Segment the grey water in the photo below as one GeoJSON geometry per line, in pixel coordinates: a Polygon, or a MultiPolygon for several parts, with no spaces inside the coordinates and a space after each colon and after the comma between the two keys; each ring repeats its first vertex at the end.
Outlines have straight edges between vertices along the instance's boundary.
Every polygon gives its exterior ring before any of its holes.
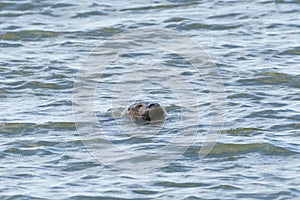
{"type": "Polygon", "coordinates": [[[115,1],[25,0],[0,0],[0,199],[210,199],[299,199],[300,195],[300,31],[300,0],[214,1],[202,0],[115,1]],[[137,125],[131,122],[120,123],[120,114],[130,103],[141,100],[158,102],[166,108],[167,116],[164,124],[137,125]],[[194,61],[198,59],[206,61],[199,72],[194,61]],[[204,157],[199,153],[207,144],[212,146],[204,157]],[[192,62],[182,56],[182,52],[189,52],[193,58],[192,62]],[[216,87],[210,88],[211,81],[219,83],[216,87]],[[214,75],[202,73],[214,69],[214,75]],[[222,108],[214,111],[214,102],[222,108]],[[167,51],[171,48],[178,52],[167,51]]]}

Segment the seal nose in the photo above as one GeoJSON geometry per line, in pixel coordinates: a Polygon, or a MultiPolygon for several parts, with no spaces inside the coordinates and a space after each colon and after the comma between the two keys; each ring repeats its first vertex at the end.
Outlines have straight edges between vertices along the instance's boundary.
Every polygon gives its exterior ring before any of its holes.
{"type": "Polygon", "coordinates": [[[157,106],[159,104],[155,103],[149,103],[148,106],[148,108],[151,108],[153,106],[157,106]]]}

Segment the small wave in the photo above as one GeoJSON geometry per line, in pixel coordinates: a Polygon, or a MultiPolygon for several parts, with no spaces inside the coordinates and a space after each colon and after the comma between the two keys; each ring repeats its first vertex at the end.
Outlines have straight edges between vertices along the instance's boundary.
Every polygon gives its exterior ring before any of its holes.
{"type": "MultiPolygon", "coordinates": [[[[281,124],[279,125],[277,124],[270,127],[271,130],[281,131],[296,130],[300,130],[300,123],[289,123],[285,124],[281,124]]],[[[300,137],[300,132],[299,135],[300,137]]]]}
{"type": "Polygon", "coordinates": [[[188,19],[186,18],[176,17],[172,17],[174,18],[171,18],[167,20],[164,21],[164,23],[176,22],[180,22],[188,19]]]}
{"type": "Polygon", "coordinates": [[[74,4],[66,3],[58,3],[50,6],[52,7],[50,8],[63,8],[70,7],[74,6],[74,4]]]}
{"type": "Polygon", "coordinates": [[[5,42],[0,42],[0,47],[5,48],[11,48],[9,47],[13,48],[22,47],[23,45],[19,43],[9,43],[7,42],[3,43],[5,42]]]}
{"type": "Polygon", "coordinates": [[[16,90],[32,88],[33,89],[38,89],[36,88],[44,89],[61,90],[68,89],[72,89],[74,83],[71,81],[63,80],[57,81],[59,80],[56,80],[52,82],[48,81],[20,81],[12,82],[10,87],[7,88],[16,90]]]}
{"type": "Polygon", "coordinates": [[[0,124],[0,134],[16,134],[24,132],[31,132],[35,130],[35,129],[60,130],[75,130],[75,123],[73,122],[50,122],[48,123],[41,124],[29,123],[4,123],[0,124]]]}
{"type": "Polygon", "coordinates": [[[88,168],[101,166],[100,165],[98,162],[84,161],[86,162],[69,162],[67,166],[62,169],[62,171],[66,171],[69,172],[67,171],[73,172],[77,171],[86,170],[88,168]]]}
{"type": "Polygon", "coordinates": [[[91,11],[89,12],[79,13],[72,17],[73,18],[84,18],[94,16],[103,16],[107,15],[106,13],[99,11],[91,11]]]}
{"type": "Polygon", "coordinates": [[[43,198],[36,197],[28,195],[10,195],[8,196],[1,196],[0,195],[1,199],[8,200],[20,200],[18,199],[26,200],[30,200],[28,199],[33,200],[42,200],[43,198]]]}
{"type": "Polygon", "coordinates": [[[241,144],[235,144],[221,143],[217,143],[209,154],[208,156],[216,156],[232,154],[235,155],[245,154],[255,152],[267,155],[284,155],[282,156],[289,154],[297,154],[297,152],[292,151],[292,150],[281,147],[279,147],[269,143],[261,143],[241,144]]]}
{"type": "Polygon", "coordinates": [[[224,30],[236,29],[242,27],[242,25],[240,24],[213,24],[195,23],[181,23],[178,25],[174,25],[174,24],[165,26],[168,28],[175,28],[179,30],[196,30],[201,29],[217,31],[224,30]]]}
{"type": "Polygon", "coordinates": [[[238,93],[236,94],[227,95],[229,96],[226,98],[231,99],[245,99],[258,100],[262,100],[263,98],[254,94],[246,93],[238,93]]]}
{"type": "Polygon", "coordinates": [[[216,186],[210,188],[212,189],[216,189],[231,190],[240,190],[241,188],[231,185],[220,185],[216,186]]]}
{"type": "Polygon", "coordinates": [[[133,190],[131,191],[137,194],[148,195],[159,194],[159,192],[158,191],[148,190],[133,190]]]}
{"type": "Polygon", "coordinates": [[[199,187],[207,186],[208,184],[201,183],[187,182],[180,182],[182,183],[167,181],[162,181],[164,182],[159,182],[154,185],[157,186],[169,187],[184,188],[199,187]]]}
{"type": "Polygon", "coordinates": [[[8,2],[6,3],[2,2],[4,3],[0,3],[0,9],[2,10],[21,11],[25,11],[34,9],[37,6],[32,3],[8,3],[8,2]]]}
{"type": "MultiPolygon", "coordinates": [[[[68,200],[80,200],[84,199],[85,200],[105,200],[109,199],[110,200],[132,200],[132,198],[128,198],[122,197],[123,198],[114,197],[110,195],[96,195],[98,196],[92,195],[87,196],[85,195],[75,195],[77,196],[73,196],[65,199],[68,200]]],[[[119,196],[118,194],[117,196],[119,196]]]]}
{"type": "Polygon", "coordinates": [[[12,147],[8,148],[3,151],[1,151],[5,154],[15,154],[21,156],[34,156],[38,155],[41,156],[52,155],[57,154],[51,150],[46,146],[40,146],[38,147],[12,147]]]}
{"type": "Polygon", "coordinates": [[[284,86],[300,88],[299,79],[300,79],[299,75],[294,75],[276,72],[268,71],[264,71],[266,72],[259,72],[254,74],[254,77],[256,78],[247,78],[238,80],[237,82],[244,86],[247,85],[284,85],[284,86]]]}
{"type": "Polygon", "coordinates": [[[54,100],[56,101],[52,101],[46,104],[40,105],[37,107],[46,108],[61,106],[72,106],[72,101],[70,100],[57,100],[59,101],[54,100]]]}
{"type": "Polygon", "coordinates": [[[99,29],[84,31],[78,31],[66,32],[64,33],[67,38],[71,38],[86,37],[95,38],[99,39],[100,35],[102,37],[112,36],[119,33],[123,31],[124,26],[122,25],[115,25],[117,26],[109,27],[104,27],[99,29]]]}
{"type": "Polygon", "coordinates": [[[279,4],[300,4],[299,0],[276,0],[276,3],[279,4]]]}
{"type": "Polygon", "coordinates": [[[147,6],[137,7],[121,9],[120,11],[137,11],[154,10],[159,10],[157,9],[162,10],[171,9],[184,6],[189,6],[194,4],[196,3],[187,3],[185,4],[169,4],[163,5],[147,6]]]}
{"type": "Polygon", "coordinates": [[[9,40],[13,41],[24,40],[34,40],[32,41],[40,40],[46,38],[52,37],[56,37],[60,35],[60,33],[52,31],[34,30],[22,30],[24,31],[9,32],[5,32],[7,33],[0,34],[0,40],[9,40]]]}
{"type": "Polygon", "coordinates": [[[249,134],[253,135],[253,132],[261,131],[265,131],[263,130],[258,128],[252,127],[248,127],[244,128],[237,128],[226,130],[225,132],[231,135],[249,135],[249,134]]]}
{"type": "Polygon", "coordinates": [[[294,47],[296,48],[289,49],[284,51],[279,54],[281,55],[287,55],[300,56],[300,47],[294,47]]]}

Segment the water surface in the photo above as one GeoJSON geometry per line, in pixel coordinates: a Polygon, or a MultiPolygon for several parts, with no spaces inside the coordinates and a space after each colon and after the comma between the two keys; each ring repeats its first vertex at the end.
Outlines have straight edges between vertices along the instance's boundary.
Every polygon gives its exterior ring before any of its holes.
{"type": "MultiPolygon", "coordinates": [[[[65,0],[53,1],[14,1],[6,0],[0,2],[0,107],[1,111],[0,124],[0,199],[297,199],[300,195],[300,161],[300,112],[300,58],[299,21],[300,4],[298,0],[225,1],[188,1],[178,0],[144,2],[140,1],[115,1],[107,2],[95,0],[78,2],[65,0]],[[101,125],[113,143],[131,151],[151,152],[169,142],[175,132],[180,134],[181,110],[179,99],[168,87],[161,87],[156,82],[142,85],[135,90],[132,100],[140,99],[160,101],[166,108],[169,115],[163,132],[141,138],[136,135],[125,135],[120,132],[113,119],[104,113],[111,108],[111,93],[116,83],[125,85],[133,82],[114,81],[122,74],[134,70],[149,70],[146,66],[155,63],[162,69],[169,67],[177,70],[191,82],[191,87],[199,93],[197,106],[201,114],[199,127],[189,126],[184,128],[192,133],[198,130],[200,139],[190,145],[182,155],[165,166],[154,171],[137,172],[120,170],[92,156],[76,129],[72,106],[73,89],[76,77],[97,45],[127,31],[132,32],[140,28],[163,29],[177,32],[192,39],[205,50],[217,66],[218,72],[223,79],[226,95],[226,121],[221,135],[212,151],[204,158],[199,158],[199,150],[202,144],[201,136],[210,129],[210,97],[204,80],[191,71],[190,65],[172,53],[146,49],[141,53],[124,55],[108,68],[102,81],[97,85],[95,107],[101,125]]],[[[133,158],[125,158],[132,159],[131,165],[139,162],[133,158]]]]}

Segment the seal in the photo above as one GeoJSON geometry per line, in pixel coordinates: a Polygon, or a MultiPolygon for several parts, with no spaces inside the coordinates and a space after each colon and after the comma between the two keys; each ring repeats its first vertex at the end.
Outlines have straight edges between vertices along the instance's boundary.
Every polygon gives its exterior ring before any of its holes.
{"type": "Polygon", "coordinates": [[[158,103],[142,102],[138,102],[129,106],[126,112],[126,113],[132,121],[137,122],[156,122],[163,121],[165,118],[165,111],[158,103]]]}

